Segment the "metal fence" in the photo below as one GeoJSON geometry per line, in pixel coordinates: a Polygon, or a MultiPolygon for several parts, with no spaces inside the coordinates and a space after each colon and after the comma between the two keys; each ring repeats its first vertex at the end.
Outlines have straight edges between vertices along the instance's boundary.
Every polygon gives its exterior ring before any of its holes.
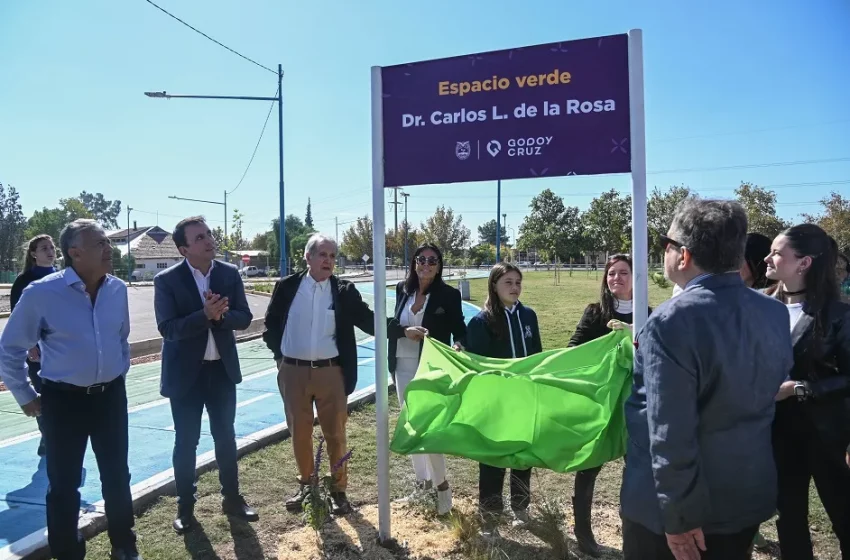
{"type": "Polygon", "coordinates": [[[16,278],[18,273],[14,271],[0,271],[0,284],[9,284],[13,283],[16,278]]]}

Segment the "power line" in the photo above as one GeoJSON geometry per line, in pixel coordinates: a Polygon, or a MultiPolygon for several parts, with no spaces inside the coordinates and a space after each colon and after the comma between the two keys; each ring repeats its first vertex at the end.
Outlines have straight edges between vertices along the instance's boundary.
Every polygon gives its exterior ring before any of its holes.
{"type": "Polygon", "coordinates": [[[756,133],[795,129],[820,126],[825,126],[842,123],[850,122],[850,118],[816,123],[808,123],[793,125],[755,129],[740,131],[734,131],[703,134],[654,140],[654,142],[667,142],[683,140],[729,136],[752,134],[756,133]]]}
{"type": "MultiPolygon", "coordinates": [[[[756,185],[761,188],[772,189],[799,188],[806,188],[820,186],[830,186],[850,184],[850,179],[845,180],[823,181],[815,182],[756,185]]],[[[558,193],[554,193],[561,198],[570,197],[599,196],[606,193],[602,192],[578,192],[558,193]]],[[[738,187],[730,188],[707,188],[701,189],[693,188],[692,191],[705,192],[729,192],[737,190],[738,187]]],[[[533,197],[534,195],[529,193],[523,194],[506,194],[502,193],[502,198],[512,198],[516,199],[533,197]]],[[[446,196],[425,196],[419,195],[416,199],[444,200],[446,196]]],[[[488,194],[470,196],[469,198],[493,198],[488,194]]]]}
{"type": "Polygon", "coordinates": [[[647,172],[648,175],[678,173],[683,173],[713,171],[757,168],[778,167],[826,163],[845,162],[850,161],[850,157],[835,158],[790,161],[755,164],[748,164],[728,166],[721,166],[700,168],[680,169],[674,169],[654,171],[647,172]]]}
{"type": "Polygon", "coordinates": [[[183,20],[169,12],[155,3],[151,0],[144,0],[170,17],[176,20],[192,30],[234,54],[253,64],[276,75],[279,73],[236,51],[189,24],[183,20]]]}
{"type": "MultiPolygon", "coordinates": [[[[254,149],[252,155],[242,176],[234,189],[228,193],[228,195],[233,193],[240,187],[248,172],[256,155],[258,149],[261,142],[271,114],[275,104],[275,100],[271,104],[258,140],[254,149]]],[[[278,87],[275,94],[275,98],[279,95],[280,91],[278,87]]]]}

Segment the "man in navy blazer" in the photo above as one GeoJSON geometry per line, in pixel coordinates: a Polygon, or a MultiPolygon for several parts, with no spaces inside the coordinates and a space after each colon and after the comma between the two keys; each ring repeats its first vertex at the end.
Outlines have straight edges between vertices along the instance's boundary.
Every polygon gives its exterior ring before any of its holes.
{"type": "Polygon", "coordinates": [[[259,519],[257,513],[247,505],[239,491],[235,434],[236,386],[242,379],[234,331],[248,329],[253,318],[238,270],[233,265],[215,260],[216,244],[203,217],[189,217],[177,224],[172,238],[185,260],[155,276],[155,311],[158,329],[163,338],[161,394],[170,399],[175,432],[173,461],[179,510],[172,526],[179,535],[192,529],[194,524],[196,450],[200,437],[203,409],[207,410],[223,494],[222,508],[225,513],[251,521],[259,519]]]}
{"type": "Polygon", "coordinates": [[[684,291],[655,309],[636,339],[633,393],[624,405],[629,438],[621,495],[623,526],[623,551],[625,560],[695,559],[748,560],[750,547],[760,524],[773,516],[777,506],[777,476],[771,441],[776,395],[793,364],[788,312],[783,304],[747,287],[739,275],[747,232],[747,215],[735,201],[687,200],[678,207],[669,231],[660,239],[664,252],[665,274],[684,291]]]}

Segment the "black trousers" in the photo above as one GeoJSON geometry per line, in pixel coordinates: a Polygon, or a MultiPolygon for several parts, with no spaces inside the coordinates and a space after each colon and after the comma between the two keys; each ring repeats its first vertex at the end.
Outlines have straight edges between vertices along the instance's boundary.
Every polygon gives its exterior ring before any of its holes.
{"type": "Polygon", "coordinates": [[[805,437],[784,431],[774,430],[774,450],[779,482],[779,491],[777,529],[782,557],[795,560],[812,560],[813,552],[808,520],[810,483],[813,478],[819,495],[839,542],[843,558],[850,559],[850,471],[845,462],[846,447],[839,444],[827,445],[814,434],[805,437]]]}
{"type": "Polygon", "coordinates": [[[214,443],[222,492],[225,497],[239,497],[239,491],[236,442],[234,425],[236,406],[236,386],[228,376],[221,361],[206,362],[193,386],[183,397],[170,399],[171,408],[175,431],[175,444],[173,452],[173,464],[180,514],[190,514],[194,507],[196,487],[196,454],[201,432],[203,409],[207,410],[210,428],[214,443]]]}
{"type": "MultiPolygon", "coordinates": [[[[40,394],[42,390],[42,380],[39,374],[41,368],[39,362],[33,362],[27,359],[28,371],[28,376],[35,391],[40,394]]],[[[36,418],[37,424],[43,436],[42,419],[40,416],[36,418]]]]}
{"type": "MultiPolygon", "coordinates": [[[[499,513],[504,509],[503,496],[503,488],[506,469],[479,463],[479,508],[482,513],[499,513]]],[[[531,476],[531,469],[523,470],[511,469],[510,480],[511,508],[516,511],[526,510],[530,502],[531,476]]]]}
{"type": "MultiPolygon", "coordinates": [[[[623,554],[624,560],[675,560],[667,542],[665,535],[658,535],[640,524],[627,519],[623,519],[623,554]]],[[[701,559],[706,560],[751,560],[750,548],[759,526],[754,526],[734,534],[705,534],[706,551],[701,553],[701,559]]]]}
{"type": "Polygon", "coordinates": [[[134,520],[128,463],[128,413],[124,377],[118,377],[102,393],[90,394],[45,380],[41,386],[42,406],[42,424],[47,453],[46,458],[49,486],[46,498],[48,541],[53,556],[61,560],[78,560],[85,557],[85,542],[77,530],[80,511],[80,488],[84,457],[89,439],[97,461],[108,523],[108,534],[113,547],[123,549],[135,546],[134,520]]]}

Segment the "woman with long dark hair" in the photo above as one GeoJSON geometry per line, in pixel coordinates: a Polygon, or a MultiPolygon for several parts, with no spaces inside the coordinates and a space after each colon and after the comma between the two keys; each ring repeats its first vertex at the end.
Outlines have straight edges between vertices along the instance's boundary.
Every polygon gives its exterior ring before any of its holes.
{"type": "MultiPolygon", "coordinates": [[[[494,265],[488,280],[488,293],[483,310],[469,322],[467,330],[467,350],[472,353],[493,358],[522,358],[543,351],[536,313],[518,301],[522,291],[522,272],[515,266],[505,262],[494,265]]],[[[485,520],[483,532],[485,536],[496,536],[499,517],[503,509],[503,498],[502,494],[506,469],[479,463],[479,509],[485,520]]],[[[527,509],[530,503],[531,469],[523,470],[511,469],[510,482],[511,506],[516,524],[528,523],[527,509]]]]}
{"type": "MultiPolygon", "coordinates": [[[[388,362],[390,371],[393,375],[400,404],[404,404],[406,387],[415,376],[419,363],[424,337],[429,336],[447,345],[451,344],[453,337],[456,349],[460,349],[466,336],[466,327],[463,314],[461,296],[458,290],[446,284],[442,279],[443,257],[439,248],[432,244],[423,244],[414,252],[407,278],[397,285],[394,322],[399,328],[389,329],[388,362]]],[[[452,496],[446,474],[445,456],[437,454],[418,454],[411,456],[416,477],[418,489],[428,491],[436,485],[438,516],[450,512],[452,505],[452,496]]]]}
{"type": "MultiPolygon", "coordinates": [[[[612,332],[613,321],[627,326],[633,324],[632,273],[633,268],[631,256],[624,254],[616,254],[607,259],[600,288],[600,302],[588,305],[567,347],[577,346],[604,336],[612,332]]],[[[600,556],[600,550],[592,530],[591,520],[593,497],[596,479],[602,468],[601,466],[577,472],[575,479],[574,496],[572,500],[575,520],[575,534],[579,550],[595,558],[600,556]]]]}
{"type": "MultiPolygon", "coordinates": [[[[13,284],[10,295],[10,305],[12,311],[22,296],[24,289],[33,282],[55,272],[54,264],[56,257],[56,249],[52,237],[43,233],[32,238],[24,246],[24,267],[22,272],[16,279],[13,284]]],[[[41,393],[41,379],[39,375],[40,367],[40,351],[38,345],[29,351],[27,359],[30,380],[36,392],[41,393]]],[[[38,447],[38,455],[43,456],[45,452],[43,438],[38,447]]],[[[36,417],[40,427],[40,417],[36,417]]]]}
{"type": "Polygon", "coordinates": [[[779,388],[774,426],[774,447],[779,483],[777,527],[782,557],[795,560],[813,559],[813,553],[808,521],[809,488],[812,477],[839,542],[843,558],[850,559],[850,472],[845,463],[845,453],[850,442],[850,305],[840,302],[836,274],[837,252],[826,233],[815,224],[803,224],[792,227],[776,237],[766,261],[768,278],[778,282],[766,292],[788,305],[795,362],[788,380],[779,388]]]}

